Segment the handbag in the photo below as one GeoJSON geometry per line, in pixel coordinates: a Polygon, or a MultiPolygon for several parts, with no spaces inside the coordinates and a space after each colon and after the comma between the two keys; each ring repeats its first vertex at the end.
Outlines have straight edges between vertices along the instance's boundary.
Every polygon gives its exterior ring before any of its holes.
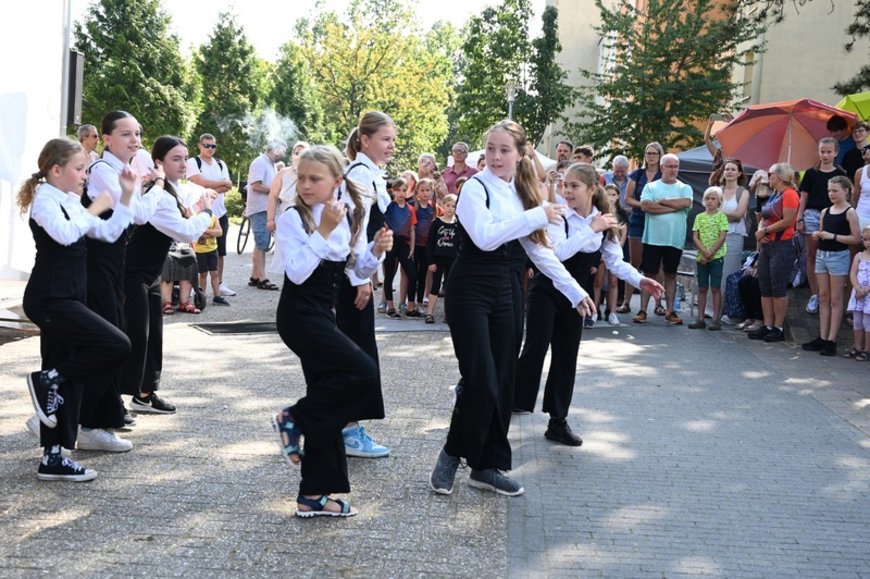
{"type": "Polygon", "coordinates": [[[189,267],[196,264],[196,255],[191,245],[187,243],[177,242],[173,242],[168,253],[169,257],[177,262],[181,267],[189,267]]]}

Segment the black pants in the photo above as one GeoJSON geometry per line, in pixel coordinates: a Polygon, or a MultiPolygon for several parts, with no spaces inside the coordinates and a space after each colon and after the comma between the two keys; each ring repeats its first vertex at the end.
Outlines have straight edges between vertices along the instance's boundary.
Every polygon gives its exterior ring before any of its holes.
{"type": "Polygon", "coordinates": [[[553,348],[544,392],[543,411],[558,419],[567,417],[573,395],[574,383],[579,345],[582,337],[582,319],[566,298],[557,292],[549,281],[537,279],[532,282],[528,297],[528,309],[525,341],[517,364],[516,389],[513,406],[530,412],[534,410],[544,363],[548,348],[553,348]]]}
{"type": "Polygon", "coordinates": [[[299,357],[306,382],[306,395],[297,401],[291,411],[305,438],[299,493],[308,495],[350,492],[342,429],[348,422],[360,419],[360,409],[370,406],[378,385],[378,369],[373,359],[337,328],[332,308],[336,298],[335,290],[344,274],[343,268],[327,268],[322,264],[303,285],[297,286],[285,278],[277,313],[277,327],[282,340],[299,357]]]}
{"type": "MultiPolygon", "coordinates": [[[[58,424],[53,430],[41,425],[41,444],[46,447],[58,444],[66,448],[74,448],[80,419],[80,412],[86,411],[82,404],[83,391],[108,382],[117,375],[121,366],[130,353],[130,342],[122,331],[78,301],[70,299],[45,300],[35,304],[25,304],[25,312],[30,320],[40,328],[42,344],[42,369],[55,368],[67,380],[58,391],[64,400],[57,413],[58,424]]],[[[82,415],[83,420],[91,420],[91,416],[82,415]]]]}
{"type": "Polygon", "coordinates": [[[430,295],[438,295],[440,292],[442,284],[442,280],[447,280],[449,276],[450,270],[454,261],[454,258],[445,256],[434,256],[434,263],[436,266],[436,270],[433,274],[432,283],[430,290],[430,295]]]}
{"type": "Polygon", "coordinates": [[[744,275],[738,282],[738,291],[744,307],[746,318],[760,321],[764,318],[761,306],[761,295],[758,277],[750,275],[744,275]]]}
{"type": "Polygon", "coordinates": [[[417,280],[415,265],[410,257],[410,249],[409,240],[397,235],[394,239],[393,249],[388,253],[384,262],[384,272],[385,276],[384,285],[384,295],[386,300],[393,301],[393,284],[397,270],[397,261],[408,277],[408,294],[410,299],[417,280]]]}
{"type": "Polygon", "coordinates": [[[427,251],[425,246],[415,246],[414,261],[414,266],[416,270],[416,282],[413,287],[409,281],[408,298],[409,302],[414,301],[415,296],[417,304],[422,304],[424,297],[427,297],[425,293],[425,288],[429,262],[427,251]]]}
{"type": "MultiPolygon", "coordinates": [[[[84,389],[81,405],[81,425],[87,428],[118,428],[123,426],[124,409],[120,394],[119,375],[102,374],[84,389]]],[[[123,329],[124,325],[123,305],[124,295],[121,284],[114,282],[117,264],[108,259],[97,259],[89,261],[88,277],[89,276],[87,303],[89,308],[117,328],[123,329]]]]}
{"type": "Polygon", "coordinates": [[[379,355],[375,335],[375,320],[373,299],[369,300],[364,309],[360,310],[355,306],[357,288],[351,284],[348,278],[345,274],[339,285],[335,307],[336,327],[372,358],[378,368],[378,376],[376,392],[370,397],[367,407],[359,409],[360,415],[359,419],[383,419],[385,415],[379,365],[379,355]]]}
{"type": "Polygon", "coordinates": [[[447,289],[452,298],[446,301],[446,314],[462,380],[462,389],[453,410],[450,427],[444,449],[451,456],[464,457],[472,469],[496,468],[506,470],[511,468],[511,448],[507,438],[514,392],[515,369],[523,322],[523,297],[519,270],[507,264],[486,264],[458,260],[452,268],[447,289]]]}
{"type": "Polygon", "coordinates": [[[132,345],[132,353],[123,369],[121,381],[124,394],[135,395],[156,391],[159,387],[162,369],[163,337],[162,299],[159,276],[149,282],[133,276],[125,277],[126,297],[124,305],[126,320],[126,333],[132,345]]]}

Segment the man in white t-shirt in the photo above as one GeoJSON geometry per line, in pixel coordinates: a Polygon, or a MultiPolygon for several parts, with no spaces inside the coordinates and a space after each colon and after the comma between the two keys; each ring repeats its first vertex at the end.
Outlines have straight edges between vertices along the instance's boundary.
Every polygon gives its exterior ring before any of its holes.
{"type": "Polygon", "coordinates": [[[218,277],[220,281],[220,291],[222,296],[232,296],[237,294],[225,284],[223,279],[224,259],[227,253],[226,244],[229,222],[225,201],[225,193],[232,188],[232,184],[227,165],[215,156],[217,145],[214,135],[207,133],[200,135],[198,146],[200,155],[188,159],[186,176],[188,180],[202,187],[214,190],[219,194],[211,206],[214,216],[218,218],[223,233],[218,239],[218,277]]]}
{"type": "Polygon", "coordinates": [[[252,256],[252,270],[249,285],[259,289],[272,290],[279,290],[278,286],[267,279],[265,271],[265,254],[268,249],[271,235],[267,228],[267,216],[268,198],[271,185],[277,173],[275,164],[286,156],[287,145],[284,141],[274,140],[269,143],[265,152],[252,162],[249,169],[247,189],[247,197],[245,213],[249,220],[254,238],[255,246],[252,256]]]}

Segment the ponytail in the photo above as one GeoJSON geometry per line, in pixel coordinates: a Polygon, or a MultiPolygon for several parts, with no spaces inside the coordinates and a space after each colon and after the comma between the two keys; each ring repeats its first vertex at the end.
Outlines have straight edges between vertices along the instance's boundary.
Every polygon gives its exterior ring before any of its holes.
{"type": "Polygon", "coordinates": [[[350,161],[354,161],[357,155],[361,150],[360,134],[359,127],[355,127],[348,136],[346,144],[345,154],[350,161]]]}
{"type": "Polygon", "coordinates": [[[38,186],[42,183],[46,182],[46,178],[51,169],[55,166],[64,167],[74,155],[85,152],[83,146],[77,141],[64,137],[49,140],[44,146],[39,155],[37,164],[39,170],[22,183],[17,196],[17,201],[21,214],[25,213],[32,203],[38,186]]]}
{"type": "Polygon", "coordinates": [[[345,153],[348,159],[352,161],[356,159],[357,154],[362,151],[361,137],[364,135],[370,137],[384,126],[396,126],[390,116],[380,111],[369,111],[363,115],[358,124],[350,133],[347,140],[345,153]]]}
{"type": "MultiPolygon", "coordinates": [[[[592,197],[592,205],[602,214],[608,214],[616,216],[616,206],[610,202],[605,189],[599,184],[595,184],[595,190],[592,197]]],[[[608,229],[608,236],[613,240],[619,242],[624,225],[618,224],[608,229]]]]}
{"type": "MultiPolygon", "coordinates": [[[[528,157],[524,155],[518,163],[514,181],[516,190],[522,202],[524,209],[528,210],[538,207],[542,204],[537,171],[534,162],[528,157]]],[[[534,242],[540,245],[548,245],[548,239],[544,229],[533,231],[529,238],[534,242]]]]}

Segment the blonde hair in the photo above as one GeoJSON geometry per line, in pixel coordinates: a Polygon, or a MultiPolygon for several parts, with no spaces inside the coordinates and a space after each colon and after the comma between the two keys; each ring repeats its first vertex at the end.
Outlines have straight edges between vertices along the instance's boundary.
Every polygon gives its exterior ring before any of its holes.
{"type": "Polygon", "coordinates": [[[723,193],[721,188],[717,186],[711,186],[706,189],[703,195],[702,199],[705,199],[709,196],[715,196],[717,200],[719,208],[721,208],[723,201],[723,193]]]}
{"type": "Polygon", "coordinates": [[[828,180],[828,185],[834,184],[838,185],[845,191],[847,198],[851,195],[853,188],[853,184],[851,180],[847,177],[842,175],[837,175],[828,180]]]}
{"type": "Polygon", "coordinates": [[[415,190],[415,194],[420,188],[420,187],[425,185],[427,187],[434,193],[435,189],[435,181],[430,178],[422,178],[416,183],[415,190]]]}
{"type": "Polygon", "coordinates": [[[455,194],[446,194],[442,200],[442,205],[451,202],[455,205],[456,204],[458,200],[458,196],[455,194]]]}
{"type": "Polygon", "coordinates": [[[358,153],[362,151],[361,136],[364,135],[370,137],[376,133],[384,126],[396,126],[392,119],[385,113],[378,111],[371,111],[364,114],[360,120],[358,126],[353,129],[349,135],[346,144],[346,157],[352,161],[355,160],[358,153]]]}
{"type": "Polygon", "coordinates": [[[79,141],[64,137],[51,139],[43,147],[37,160],[38,172],[34,173],[22,183],[17,196],[17,201],[21,214],[25,213],[32,203],[38,185],[44,183],[49,172],[54,166],[64,167],[75,154],[84,153],[84,148],[79,141]]]}
{"type": "MultiPolygon", "coordinates": [[[[600,179],[597,171],[593,165],[586,163],[574,163],[566,170],[566,176],[571,175],[586,186],[593,191],[592,198],[592,204],[603,214],[608,214],[615,215],[615,208],[608,197],[604,187],[600,186],[600,179]]],[[[612,239],[617,241],[620,239],[624,226],[617,225],[609,229],[608,234],[612,239]]]]}
{"type": "MultiPolygon", "coordinates": [[[[522,126],[510,119],[505,119],[489,128],[485,136],[485,143],[493,132],[501,130],[508,133],[513,139],[520,156],[514,177],[514,185],[525,210],[531,209],[541,206],[542,200],[538,184],[539,182],[538,175],[534,163],[526,154],[527,141],[525,132],[522,126]]],[[[529,238],[534,242],[543,246],[548,244],[545,228],[531,232],[529,238]]]]}
{"type": "MultiPolygon", "coordinates": [[[[309,161],[319,163],[326,166],[333,178],[342,178],[346,191],[350,195],[354,208],[352,214],[350,247],[354,246],[361,233],[365,212],[363,201],[364,192],[352,179],[344,179],[344,158],[338,149],[330,145],[317,145],[303,151],[300,155],[300,161],[309,161]]],[[[300,215],[307,231],[313,231],[317,228],[312,218],[311,208],[305,204],[301,196],[296,196],[295,206],[300,215]]],[[[351,260],[355,259],[352,254],[351,260]]]]}
{"type": "Polygon", "coordinates": [[[770,172],[776,175],[779,179],[792,188],[794,187],[795,173],[793,166],[786,162],[781,162],[773,165],[770,172]]]}

